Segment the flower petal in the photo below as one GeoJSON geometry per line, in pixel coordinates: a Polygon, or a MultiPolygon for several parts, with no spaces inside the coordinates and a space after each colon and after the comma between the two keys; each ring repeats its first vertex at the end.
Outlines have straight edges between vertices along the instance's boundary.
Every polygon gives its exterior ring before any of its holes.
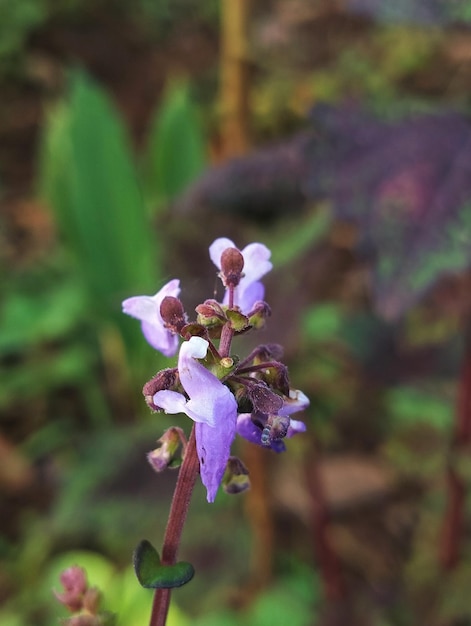
{"type": "Polygon", "coordinates": [[[183,394],[170,390],[160,390],[154,394],[153,399],[152,398],[154,405],[162,409],[167,413],[171,414],[186,413],[187,398],[183,394]]]}
{"type": "Polygon", "coordinates": [[[185,413],[196,422],[203,422],[211,426],[215,426],[217,421],[222,420],[227,414],[237,413],[237,403],[231,391],[200,363],[196,359],[205,357],[209,343],[201,337],[192,336],[190,340],[182,344],[179,355],[178,368],[181,384],[190,398],[186,405],[185,413]]]}
{"type": "Polygon", "coordinates": [[[244,289],[243,279],[235,291],[235,304],[240,307],[243,313],[247,314],[251,312],[256,302],[264,300],[265,288],[263,284],[259,281],[248,284],[244,289]]]}
{"type": "Polygon", "coordinates": [[[177,352],[179,343],[179,337],[165,329],[163,325],[153,325],[143,321],[141,324],[141,329],[146,340],[152,347],[161,352],[164,356],[169,357],[173,356],[177,352]]]}
{"type": "Polygon", "coordinates": [[[245,275],[241,282],[253,283],[261,278],[272,269],[273,266],[269,259],[271,255],[271,251],[263,244],[259,243],[253,243],[248,245],[241,251],[244,258],[244,273],[245,275]]]}
{"type": "Polygon", "coordinates": [[[290,389],[290,397],[285,399],[283,406],[278,412],[278,414],[284,416],[288,416],[296,412],[303,410],[309,406],[310,402],[306,395],[302,391],[290,389]]]}
{"type": "Polygon", "coordinates": [[[298,420],[296,420],[290,419],[290,423],[286,437],[290,438],[297,434],[304,432],[306,432],[307,428],[305,423],[298,420]]]}
{"type": "Polygon", "coordinates": [[[254,424],[251,418],[251,413],[243,413],[238,415],[236,425],[237,434],[241,436],[245,439],[249,441],[258,445],[261,445],[261,435],[262,431],[261,428],[254,424]]]}
{"type": "Polygon", "coordinates": [[[196,423],[195,428],[197,453],[199,458],[201,479],[207,490],[207,502],[213,502],[225,471],[236,429],[236,411],[221,417],[213,428],[204,423],[196,423]]]}

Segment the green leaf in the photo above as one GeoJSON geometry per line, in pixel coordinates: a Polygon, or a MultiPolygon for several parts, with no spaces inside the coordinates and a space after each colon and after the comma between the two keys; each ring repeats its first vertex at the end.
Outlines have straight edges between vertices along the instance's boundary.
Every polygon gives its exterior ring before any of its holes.
{"type": "Polygon", "coordinates": [[[205,142],[198,118],[197,109],[191,101],[187,83],[177,83],[170,86],[167,90],[161,107],[157,112],[152,123],[144,166],[144,184],[148,201],[151,205],[166,203],[172,200],[186,188],[202,171],[207,163],[205,142]]]}
{"type": "Polygon", "coordinates": [[[48,118],[42,144],[39,187],[42,198],[53,208],[64,239],[71,249],[81,276],[87,288],[95,310],[108,316],[114,311],[118,320],[118,301],[129,294],[155,290],[157,284],[155,239],[150,226],[139,185],[130,145],[123,123],[106,93],[83,72],[75,72],[72,76],[69,100],[53,111],[48,118]]]}
{"type": "Polygon", "coordinates": [[[193,566],[187,562],[180,562],[173,565],[165,565],[161,563],[159,554],[148,540],[143,540],[137,547],[133,556],[133,562],[136,575],[142,587],[155,589],[162,588],[166,589],[179,587],[187,583],[193,578],[194,572],[193,566]]]}

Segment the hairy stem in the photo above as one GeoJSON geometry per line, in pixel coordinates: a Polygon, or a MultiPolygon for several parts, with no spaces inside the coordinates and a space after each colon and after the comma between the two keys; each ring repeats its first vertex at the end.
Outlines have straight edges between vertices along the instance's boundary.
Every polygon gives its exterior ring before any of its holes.
{"type": "MultiPolygon", "coordinates": [[[[195,428],[193,427],[186,449],[184,460],[180,468],[172,502],[164,538],[161,561],[166,565],[172,565],[176,562],[177,554],[193,490],[199,469],[199,462],[196,451],[195,428]]],[[[154,598],[149,626],[165,626],[170,602],[171,589],[156,589],[154,598]]]]}

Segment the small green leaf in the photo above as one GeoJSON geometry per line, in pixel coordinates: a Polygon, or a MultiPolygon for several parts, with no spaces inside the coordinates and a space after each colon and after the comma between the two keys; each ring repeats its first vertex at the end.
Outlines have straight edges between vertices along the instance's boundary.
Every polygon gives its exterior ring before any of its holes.
{"type": "Polygon", "coordinates": [[[173,565],[165,565],[161,563],[159,554],[148,540],[143,540],[137,547],[133,556],[133,563],[135,572],[139,582],[144,588],[173,588],[182,586],[191,580],[194,574],[194,568],[189,562],[180,562],[173,565]]]}

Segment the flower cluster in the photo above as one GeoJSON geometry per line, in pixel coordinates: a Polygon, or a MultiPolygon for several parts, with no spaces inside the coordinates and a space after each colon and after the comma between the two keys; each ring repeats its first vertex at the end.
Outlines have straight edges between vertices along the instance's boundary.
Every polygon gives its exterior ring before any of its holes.
{"type": "MultiPolygon", "coordinates": [[[[206,488],[208,501],[213,502],[220,484],[231,494],[247,487],[246,472],[240,461],[235,462],[229,453],[236,433],[254,443],[281,453],[285,448],[283,440],[305,430],[305,424],[289,416],[305,408],[310,403],[301,391],[291,389],[286,368],[280,361],[282,351],[279,345],[260,345],[243,360],[231,353],[232,337],[263,326],[271,310],[264,300],[264,285],[260,280],[272,267],[269,248],[259,243],[250,244],[241,251],[228,238],[218,238],[209,248],[210,258],[216,266],[225,289],[223,301],[209,299],[196,307],[197,320],[190,322],[179,297],[180,289],[179,280],[172,280],[153,296],[132,297],[123,302],[123,311],[141,321],[144,336],[151,345],[166,356],[173,356],[178,351],[179,337],[184,338],[179,350],[177,367],[163,370],[145,385],[143,391],[147,403],[154,410],[173,414],[184,413],[195,422],[196,444],[202,481],[206,488]]],[[[161,448],[148,456],[154,468],[169,465],[174,461],[169,451],[179,448],[175,431],[172,436],[161,439],[161,448]]]]}

